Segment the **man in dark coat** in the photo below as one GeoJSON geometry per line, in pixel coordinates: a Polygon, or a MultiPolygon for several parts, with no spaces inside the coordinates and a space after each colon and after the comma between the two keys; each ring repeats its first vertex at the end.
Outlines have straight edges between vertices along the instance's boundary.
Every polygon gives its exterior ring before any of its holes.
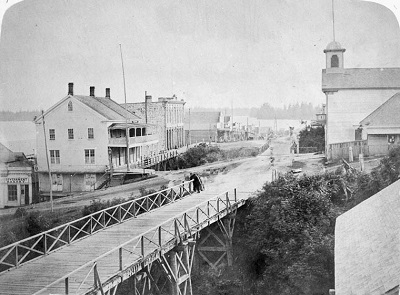
{"type": "Polygon", "coordinates": [[[193,180],[193,190],[196,192],[200,193],[201,185],[201,181],[198,175],[193,173],[191,173],[190,176],[190,180],[193,180]]]}

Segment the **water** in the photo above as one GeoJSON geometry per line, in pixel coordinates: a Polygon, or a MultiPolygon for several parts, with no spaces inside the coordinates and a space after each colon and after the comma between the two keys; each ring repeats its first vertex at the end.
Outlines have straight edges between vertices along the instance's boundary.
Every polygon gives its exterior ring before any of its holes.
{"type": "Polygon", "coordinates": [[[35,124],[31,121],[0,121],[0,143],[2,144],[14,152],[22,152],[27,155],[35,153],[36,145],[36,128],[35,124]]]}

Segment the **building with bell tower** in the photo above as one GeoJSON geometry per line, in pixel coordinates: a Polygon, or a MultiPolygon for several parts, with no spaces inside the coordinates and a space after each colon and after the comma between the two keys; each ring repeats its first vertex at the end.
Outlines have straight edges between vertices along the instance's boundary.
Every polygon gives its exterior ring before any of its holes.
{"type": "Polygon", "coordinates": [[[348,143],[358,140],[366,139],[360,129],[360,122],[372,112],[400,90],[400,68],[345,68],[344,61],[344,54],[345,50],[338,41],[332,41],[327,46],[324,52],[326,56],[326,68],[322,70],[322,90],[326,98],[326,127],[325,131],[326,155],[329,160],[335,157],[334,149],[343,147],[348,143]]]}

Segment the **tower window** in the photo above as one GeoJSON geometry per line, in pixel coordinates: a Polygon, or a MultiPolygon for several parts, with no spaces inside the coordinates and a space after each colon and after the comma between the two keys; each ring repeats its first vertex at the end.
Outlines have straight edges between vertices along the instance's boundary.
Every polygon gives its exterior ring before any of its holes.
{"type": "Polygon", "coordinates": [[[331,66],[332,68],[339,67],[339,60],[337,55],[332,55],[331,60],[331,66]]]}

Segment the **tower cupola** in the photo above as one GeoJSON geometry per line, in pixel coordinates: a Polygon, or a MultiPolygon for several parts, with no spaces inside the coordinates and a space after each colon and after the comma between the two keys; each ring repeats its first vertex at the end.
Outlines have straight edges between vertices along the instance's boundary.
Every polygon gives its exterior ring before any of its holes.
{"type": "Polygon", "coordinates": [[[342,48],[340,43],[336,41],[333,41],[328,44],[326,50],[325,48],[324,52],[326,55],[326,69],[330,71],[340,70],[344,68],[344,66],[343,53],[347,50],[343,48],[342,48]]]}

